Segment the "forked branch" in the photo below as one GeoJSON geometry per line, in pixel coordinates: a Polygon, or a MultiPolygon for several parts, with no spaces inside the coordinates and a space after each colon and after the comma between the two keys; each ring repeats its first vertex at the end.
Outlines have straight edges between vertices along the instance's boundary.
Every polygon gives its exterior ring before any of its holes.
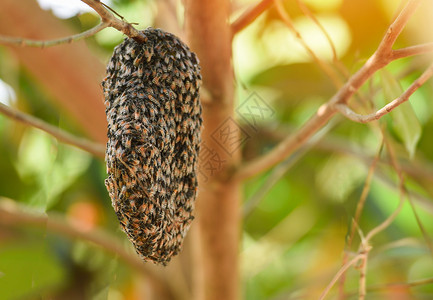
{"type": "Polygon", "coordinates": [[[75,42],[94,35],[103,29],[108,27],[112,27],[120,31],[129,37],[139,42],[144,42],[144,38],[141,34],[140,31],[133,27],[131,23],[126,22],[123,17],[120,16],[107,6],[98,0],[81,0],[96,11],[101,19],[100,23],[94,27],[84,32],[62,38],[49,40],[39,40],[1,36],[0,37],[0,44],[23,46],[38,47],[42,48],[75,42]]]}
{"type": "Polygon", "coordinates": [[[144,42],[144,36],[140,32],[140,31],[133,27],[131,23],[126,22],[123,18],[121,19],[117,18],[113,12],[107,9],[107,6],[98,0],[80,0],[95,10],[101,18],[101,21],[109,26],[114,28],[123,33],[129,37],[132,38],[138,42],[144,42]]]}
{"type": "Polygon", "coordinates": [[[362,123],[366,123],[377,120],[389,113],[394,109],[403,103],[409,100],[410,96],[430,78],[433,74],[433,63],[419,78],[412,83],[406,91],[397,98],[392,101],[374,113],[369,114],[365,115],[358,114],[349,108],[347,104],[340,103],[335,106],[339,112],[352,121],[362,123]]]}
{"type": "MultiPolygon", "coordinates": [[[[422,0],[410,0],[403,9],[388,29],[378,48],[362,67],[353,75],[349,79],[331,99],[326,104],[322,105],[312,117],[295,133],[284,140],[278,145],[266,154],[238,168],[233,174],[233,178],[237,180],[242,180],[258,174],[280,162],[304,144],[338,112],[337,105],[346,104],[358,89],[376,72],[394,60],[404,56],[398,55],[394,56],[394,51],[392,47],[395,41],[400,34],[410,18],[420,4],[422,0]]],[[[426,50],[425,46],[422,51],[424,54],[426,50]]]]}

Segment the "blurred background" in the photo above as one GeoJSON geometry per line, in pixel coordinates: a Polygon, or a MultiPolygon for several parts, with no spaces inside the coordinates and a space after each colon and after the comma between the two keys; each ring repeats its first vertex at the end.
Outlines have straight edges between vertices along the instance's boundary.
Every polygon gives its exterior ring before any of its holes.
{"type": "MultiPolygon", "coordinates": [[[[431,238],[433,234],[433,117],[433,86],[431,81],[420,88],[401,112],[388,115],[378,123],[365,125],[335,117],[312,141],[274,169],[244,182],[242,245],[240,252],[243,299],[316,299],[341,266],[345,254],[357,251],[361,238],[395,211],[400,200],[399,180],[386,146],[380,151],[384,134],[402,169],[410,201],[406,199],[401,211],[391,225],[372,239],[367,272],[368,299],[433,299],[433,252],[431,238]],[[369,168],[379,152],[380,161],[376,167],[362,214],[358,221],[351,249],[346,246],[358,202],[364,189],[369,168]]],[[[0,114],[0,197],[3,209],[0,213],[0,299],[189,299],[194,282],[191,277],[192,236],[188,235],[184,251],[165,268],[137,262],[134,252],[119,226],[104,185],[106,174],[103,159],[62,143],[40,130],[17,123],[0,114]],[[82,235],[64,228],[71,225],[82,235]]],[[[279,12],[273,5],[250,25],[235,36],[233,42],[233,63],[236,80],[236,121],[247,133],[242,145],[244,160],[250,160],[264,153],[299,127],[337,91],[336,82],[319,67],[317,59],[334,67],[341,82],[360,67],[375,50],[397,10],[406,1],[378,0],[305,0],[284,2],[284,8],[302,38],[301,42],[282,20],[279,12]],[[250,100],[268,112],[251,123],[244,109],[250,100]],[[316,60],[307,52],[302,42],[314,52],[316,60]]],[[[105,143],[106,129],[101,82],[104,76],[105,66],[115,46],[125,37],[113,28],[107,28],[85,41],[44,49],[24,47],[0,46],[0,102],[37,117],[64,130],[100,143],[105,143]]],[[[0,34],[31,39],[54,39],[87,30],[99,22],[99,17],[80,1],[20,0],[1,0],[0,5],[0,34]]],[[[394,61],[381,73],[373,76],[350,103],[356,112],[368,113],[390,101],[416,79],[431,62],[431,54],[394,61]]],[[[169,0],[113,0],[105,2],[128,21],[138,23],[137,28],[158,27],[183,37],[183,1],[169,0]]],[[[432,3],[425,0],[396,43],[397,48],[433,41],[432,3]]],[[[352,268],[347,273],[345,288],[349,299],[358,299],[359,270],[352,268]]],[[[232,21],[256,1],[232,1],[232,21]]],[[[333,300],[337,287],[328,297],[333,300]]]]}

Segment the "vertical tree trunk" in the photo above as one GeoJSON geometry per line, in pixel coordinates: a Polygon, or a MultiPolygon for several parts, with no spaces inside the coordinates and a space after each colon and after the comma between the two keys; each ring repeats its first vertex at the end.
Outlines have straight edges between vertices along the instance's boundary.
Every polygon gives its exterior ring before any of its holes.
{"type": "MultiPolygon", "coordinates": [[[[199,194],[197,202],[197,220],[194,226],[199,226],[198,233],[198,240],[201,254],[197,260],[202,285],[196,292],[196,299],[230,300],[239,298],[238,252],[239,240],[240,216],[239,212],[240,196],[239,183],[228,180],[224,175],[228,167],[238,161],[240,157],[239,150],[228,150],[223,143],[218,142],[219,133],[230,124],[231,117],[233,113],[233,71],[231,63],[231,34],[228,19],[231,3],[227,0],[213,1],[191,0],[185,0],[185,24],[189,44],[199,57],[202,66],[203,86],[206,96],[202,98],[204,125],[202,136],[202,152],[200,162],[200,171],[202,175],[199,182],[199,194]],[[212,153],[204,156],[203,152],[212,153]]],[[[236,130],[230,136],[230,140],[238,138],[236,130]]]]}

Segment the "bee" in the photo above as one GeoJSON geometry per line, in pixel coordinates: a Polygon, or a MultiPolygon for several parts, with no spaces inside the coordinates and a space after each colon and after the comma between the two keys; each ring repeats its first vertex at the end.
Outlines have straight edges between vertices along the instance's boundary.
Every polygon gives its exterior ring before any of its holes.
{"type": "Polygon", "coordinates": [[[153,84],[158,85],[159,85],[160,78],[157,76],[155,76],[152,81],[153,84]]]}

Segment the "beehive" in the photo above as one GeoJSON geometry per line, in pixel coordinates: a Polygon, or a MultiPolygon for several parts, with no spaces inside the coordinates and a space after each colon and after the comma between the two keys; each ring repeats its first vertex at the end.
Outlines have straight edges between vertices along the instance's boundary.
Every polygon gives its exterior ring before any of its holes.
{"type": "Polygon", "coordinates": [[[122,228],[142,259],[165,264],[181,250],[183,240],[193,218],[194,202],[197,191],[197,178],[196,174],[202,121],[199,94],[201,79],[199,63],[195,54],[180,40],[175,36],[158,29],[149,28],[142,31],[145,41],[140,43],[128,38],[115,48],[113,55],[107,66],[107,75],[102,83],[105,99],[106,112],[108,124],[108,139],[106,151],[106,162],[108,177],[105,181],[113,206],[122,228]]]}

